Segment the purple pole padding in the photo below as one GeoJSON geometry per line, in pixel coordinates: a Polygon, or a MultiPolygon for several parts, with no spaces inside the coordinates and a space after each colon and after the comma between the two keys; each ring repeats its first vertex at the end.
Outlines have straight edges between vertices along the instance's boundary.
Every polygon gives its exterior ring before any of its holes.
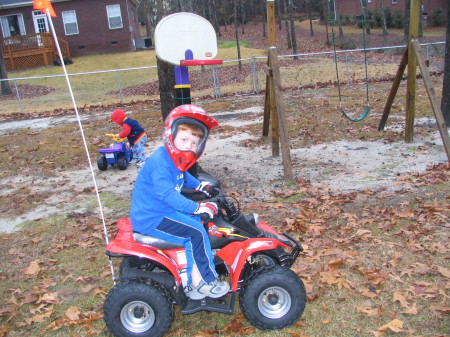
{"type": "MultiPolygon", "coordinates": [[[[179,66],[175,66],[174,73],[175,71],[175,85],[189,85],[190,83],[189,78],[188,67],[179,66]]],[[[188,49],[185,52],[185,60],[192,60],[193,58],[193,54],[192,50],[188,49]]]]}
{"type": "Polygon", "coordinates": [[[189,79],[188,67],[180,66],[175,66],[174,70],[175,74],[175,85],[188,85],[190,84],[189,79]]]}

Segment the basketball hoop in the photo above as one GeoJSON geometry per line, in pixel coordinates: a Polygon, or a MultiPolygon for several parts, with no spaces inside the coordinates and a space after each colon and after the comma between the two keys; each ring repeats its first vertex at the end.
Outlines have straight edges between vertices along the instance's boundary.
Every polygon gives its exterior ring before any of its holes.
{"type": "Polygon", "coordinates": [[[208,20],[194,13],[181,12],[172,14],[162,19],[155,28],[155,46],[157,57],[162,60],[170,63],[174,65],[175,81],[175,96],[178,105],[187,104],[191,104],[191,96],[190,91],[191,87],[188,66],[220,65],[224,62],[219,59],[213,59],[217,54],[217,39],[215,29],[208,20]]]}

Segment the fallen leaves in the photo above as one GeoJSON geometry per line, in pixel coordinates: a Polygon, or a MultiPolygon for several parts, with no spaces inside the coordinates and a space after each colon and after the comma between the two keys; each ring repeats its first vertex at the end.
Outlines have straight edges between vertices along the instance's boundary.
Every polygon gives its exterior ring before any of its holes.
{"type": "Polygon", "coordinates": [[[41,265],[42,261],[40,260],[35,260],[31,262],[27,268],[24,272],[26,274],[32,276],[37,276],[41,271],[40,263],[41,265]]]}

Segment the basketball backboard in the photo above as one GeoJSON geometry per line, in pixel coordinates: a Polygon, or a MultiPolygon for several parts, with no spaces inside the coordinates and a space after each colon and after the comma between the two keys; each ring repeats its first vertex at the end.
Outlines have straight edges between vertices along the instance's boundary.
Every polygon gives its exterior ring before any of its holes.
{"type": "Polygon", "coordinates": [[[180,61],[188,59],[203,60],[206,62],[213,59],[217,54],[217,40],[214,28],[209,21],[202,17],[193,13],[179,12],[168,16],[162,19],[155,28],[155,47],[157,56],[161,59],[175,65],[180,65],[180,61]],[[189,49],[191,52],[186,53],[189,49]]]}

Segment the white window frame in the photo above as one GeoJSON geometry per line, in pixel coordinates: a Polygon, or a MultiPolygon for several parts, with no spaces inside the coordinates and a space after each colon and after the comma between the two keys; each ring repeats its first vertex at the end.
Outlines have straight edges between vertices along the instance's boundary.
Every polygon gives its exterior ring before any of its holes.
{"type": "Polygon", "coordinates": [[[65,35],[75,35],[79,34],[78,24],[77,19],[76,12],[75,10],[72,10],[68,11],[63,11],[62,14],[63,21],[65,33],[65,35]],[[76,32],[68,32],[68,30],[67,26],[69,25],[73,26],[73,24],[75,24],[74,28],[76,28],[76,32]]]}
{"type": "Polygon", "coordinates": [[[108,19],[109,29],[118,29],[123,28],[123,24],[121,12],[120,4],[115,4],[117,5],[110,5],[106,6],[107,14],[108,19]],[[120,20],[120,25],[116,24],[112,25],[112,19],[116,19],[119,18],[120,20]]]}
{"type": "Polygon", "coordinates": [[[13,16],[17,16],[18,20],[19,28],[19,35],[26,35],[25,25],[24,24],[23,15],[20,13],[16,14],[12,14],[3,16],[0,17],[0,21],[2,32],[4,38],[9,37],[11,37],[11,32],[8,25],[9,25],[8,18],[8,17],[13,16]]]}
{"type": "Polygon", "coordinates": [[[397,4],[398,2],[398,0],[392,0],[391,3],[393,4],[397,4]]]}

